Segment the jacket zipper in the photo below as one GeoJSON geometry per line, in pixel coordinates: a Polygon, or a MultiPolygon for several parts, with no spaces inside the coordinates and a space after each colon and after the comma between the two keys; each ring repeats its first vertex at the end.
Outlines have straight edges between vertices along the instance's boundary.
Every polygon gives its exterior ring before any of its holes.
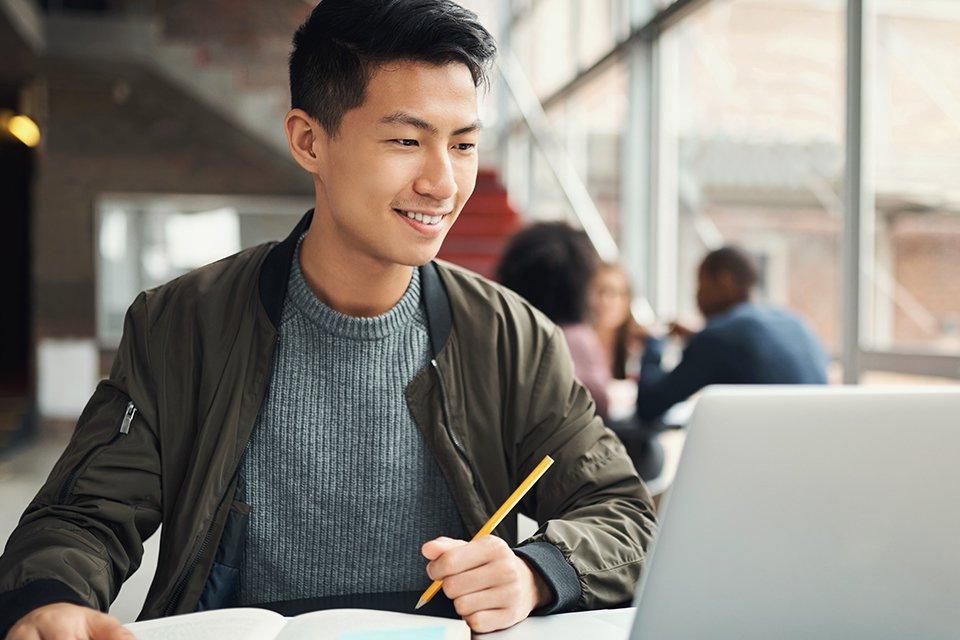
{"type": "Polygon", "coordinates": [[[120,433],[125,434],[129,433],[130,427],[137,410],[133,402],[129,401],[120,427],[120,433]]]}
{"type": "Polygon", "coordinates": [[[64,504],[69,494],[72,490],[80,473],[93,456],[102,449],[111,445],[116,442],[119,437],[128,435],[132,421],[137,411],[136,407],[132,401],[128,401],[119,429],[110,439],[108,442],[96,446],[86,453],[79,463],[74,468],[67,480],[62,487],[58,495],[57,504],[64,504]]]}
{"type": "Polygon", "coordinates": [[[483,500],[483,493],[480,486],[478,474],[472,462],[466,453],[465,449],[453,430],[450,422],[445,385],[444,380],[437,363],[435,359],[431,359],[431,365],[437,377],[441,398],[441,406],[445,431],[453,444],[455,449],[467,466],[471,473],[473,486],[479,497],[483,500]]]}
{"type": "MultiPolygon", "coordinates": [[[[175,587],[173,594],[164,609],[164,616],[170,615],[175,607],[177,606],[188,581],[196,565],[208,546],[213,527],[213,520],[208,527],[200,546],[186,569],[182,574],[175,587]]],[[[214,513],[214,521],[219,510],[219,504],[217,509],[214,513]]]]}
{"type": "MultiPolygon", "coordinates": [[[[220,498],[218,505],[208,526],[205,534],[200,546],[188,565],[176,583],[173,593],[170,599],[163,609],[163,616],[170,615],[175,607],[177,606],[188,581],[191,576],[193,571],[209,544],[213,529],[213,525],[217,518],[217,515],[223,506],[226,497],[229,492],[229,487],[220,498]]],[[[272,340],[274,350],[280,338],[280,334],[276,333],[272,340]]],[[[240,472],[239,462],[237,467],[234,471],[235,475],[240,472]]]]}

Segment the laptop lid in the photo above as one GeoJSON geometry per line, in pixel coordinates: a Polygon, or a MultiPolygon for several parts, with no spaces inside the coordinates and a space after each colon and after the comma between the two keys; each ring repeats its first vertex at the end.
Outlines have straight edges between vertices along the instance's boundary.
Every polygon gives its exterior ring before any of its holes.
{"type": "Polygon", "coordinates": [[[677,476],[664,505],[662,525],[637,593],[637,614],[631,638],[647,640],[864,638],[869,640],[960,637],[960,388],[716,387],[705,392],[694,411],[677,476]]]}

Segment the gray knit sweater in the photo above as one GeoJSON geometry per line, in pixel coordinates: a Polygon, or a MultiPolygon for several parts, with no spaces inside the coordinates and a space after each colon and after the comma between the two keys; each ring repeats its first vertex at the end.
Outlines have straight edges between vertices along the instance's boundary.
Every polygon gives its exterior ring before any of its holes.
{"type": "Polygon", "coordinates": [[[417,269],[403,298],[387,313],[373,318],[356,318],[337,312],[318,299],[306,283],[300,268],[298,245],[292,265],[270,384],[241,467],[245,500],[252,508],[240,579],[240,605],[341,594],[419,590],[429,584],[419,546],[438,535],[464,538],[463,526],[448,487],[406,406],[404,389],[418,371],[429,363],[429,341],[417,269]]]}

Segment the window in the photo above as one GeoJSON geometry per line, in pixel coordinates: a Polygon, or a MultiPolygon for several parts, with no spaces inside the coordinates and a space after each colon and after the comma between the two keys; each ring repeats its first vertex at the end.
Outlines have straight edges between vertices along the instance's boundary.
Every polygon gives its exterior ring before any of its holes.
{"type": "Polygon", "coordinates": [[[119,344],[126,310],[140,291],[160,285],[191,270],[260,243],[284,238],[313,202],[304,199],[219,196],[117,195],[103,196],[98,203],[97,230],[97,311],[98,341],[102,347],[114,347],[119,344]]]}
{"type": "Polygon", "coordinates": [[[630,8],[628,0],[592,0],[588,2],[574,0],[574,9],[576,17],[576,26],[571,44],[576,47],[576,63],[580,69],[586,68],[601,58],[621,39],[629,33],[630,21],[630,8]]]}
{"type": "Polygon", "coordinates": [[[574,24],[572,6],[569,0],[541,0],[534,3],[531,10],[525,14],[515,28],[512,45],[537,94],[541,99],[561,86],[573,76],[576,70],[575,48],[571,46],[574,24]]]}
{"type": "Polygon", "coordinates": [[[875,232],[864,287],[869,295],[864,341],[868,349],[960,355],[960,129],[960,3],[925,0],[886,0],[867,3],[866,72],[865,76],[867,151],[867,183],[872,176],[875,232]]]}
{"type": "Polygon", "coordinates": [[[717,0],[698,9],[664,33],[659,42],[661,94],[658,137],[662,151],[657,215],[675,219],[678,249],[675,263],[659,266],[676,272],[675,309],[661,308],[660,313],[678,312],[681,317],[695,316],[696,268],[705,253],[726,243],[737,243],[757,256],[761,269],[763,299],[796,311],[809,322],[831,351],[839,350],[843,163],[843,65],[844,3],[840,0],[717,0]]]}
{"type": "Polygon", "coordinates": [[[548,112],[553,130],[561,136],[568,154],[609,230],[615,239],[619,238],[622,150],[627,104],[627,70],[623,61],[618,61],[592,79],[563,102],[548,112]]]}

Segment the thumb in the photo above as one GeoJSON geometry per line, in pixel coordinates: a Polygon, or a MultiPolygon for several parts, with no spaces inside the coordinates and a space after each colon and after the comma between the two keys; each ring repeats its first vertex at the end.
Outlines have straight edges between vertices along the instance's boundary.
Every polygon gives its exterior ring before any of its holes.
{"type": "Polygon", "coordinates": [[[449,538],[442,536],[427,542],[421,547],[421,554],[429,560],[434,560],[450,549],[468,544],[463,540],[449,538]]]}
{"type": "Polygon", "coordinates": [[[87,621],[90,640],[135,640],[134,634],[123,626],[116,618],[99,612],[92,612],[87,621]]]}

